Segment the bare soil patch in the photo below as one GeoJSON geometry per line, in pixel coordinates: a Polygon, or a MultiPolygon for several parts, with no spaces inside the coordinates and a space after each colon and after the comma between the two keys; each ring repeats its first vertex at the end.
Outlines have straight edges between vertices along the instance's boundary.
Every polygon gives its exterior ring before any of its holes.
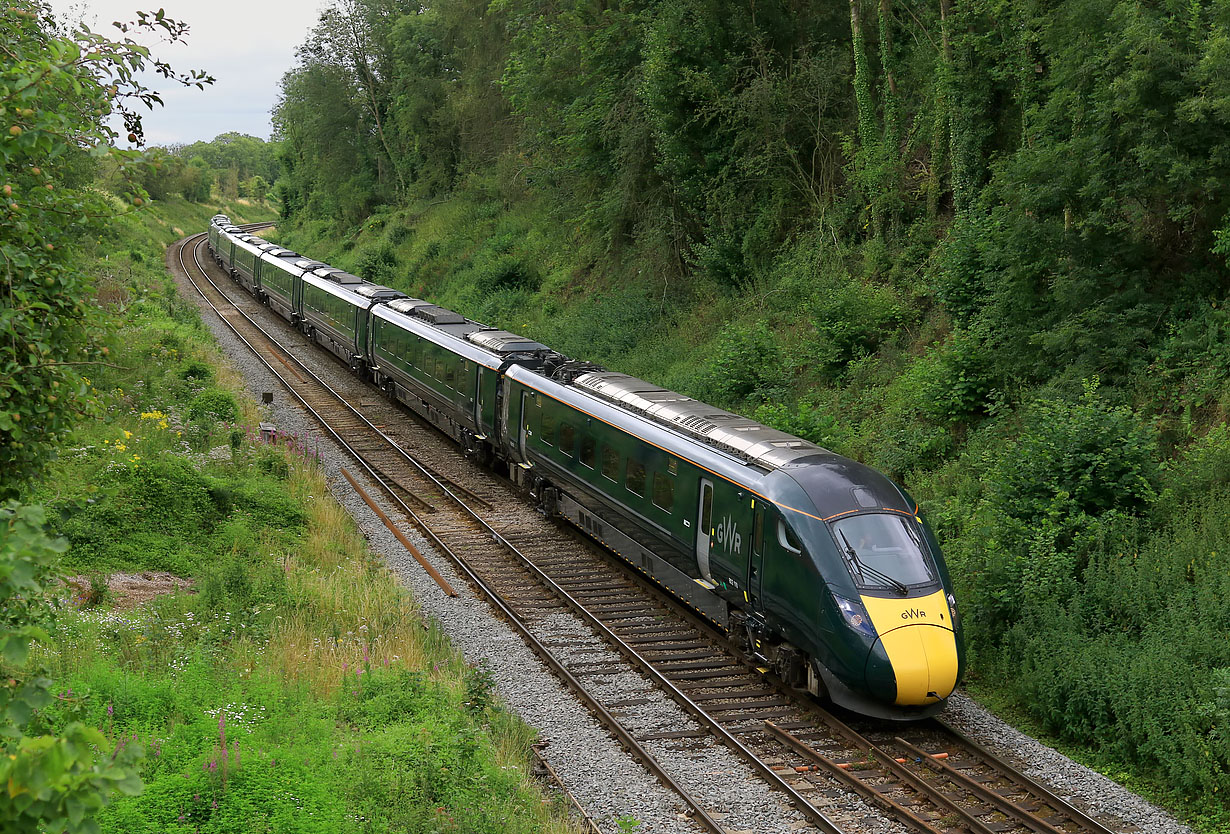
{"type": "MultiPolygon", "coordinates": [[[[195,594],[195,581],[166,572],[117,573],[107,575],[107,585],[114,607],[122,609],[134,608],[158,596],[174,593],[180,589],[195,594]]],[[[68,585],[72,588],[74,597],[88,597],[91,592],[91,579],[82,575],[67,578],[68,585]]]]}

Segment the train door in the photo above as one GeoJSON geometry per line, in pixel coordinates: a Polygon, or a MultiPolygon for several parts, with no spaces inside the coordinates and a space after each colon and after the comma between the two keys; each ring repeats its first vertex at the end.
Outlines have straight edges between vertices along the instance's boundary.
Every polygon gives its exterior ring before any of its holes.
{"type": "Polygon", "coordinates": [[[493,371],[495,394],[495,405],[493,419],[493,438],[499,445],[505,449],[505,454],[511,457],[512,451],[509,447],[512,436],[510,429],[509,416],[511,393],[511,382],[504,377],[500,371],[493,371]]]}
{"type": "Polygon", "coordinates": [[[710,552],[711,538],[714,532],[712,523],[713,483],[707,479],[701,478],[700,483],[700,494],[698,510],[698,518],[696,546],[698,568],[703,578],[710,582],[714,582],[710,570],[710,552]]]}
{"type": "Polygon", "coordinates": [[[762,584],[764,540],[765,510],[763,504],[753,501],[754,513],[747,584],[748,600],[753,610],[759,610],[762,584]]]}
{"type": "Polygon", "coordinates": [[[472,395],[470,399],[472,406],[474,425],[476,429],[476,433],[480,435],[484,434],[483,423],[483,393],[481,387],[481,382],[483,366],[478,363],[467,360],[466,365],[467,373],[472,374],[472,395]]]}
{"type": "Polygon", "coordinates": [[[522,391],[521,398],[521,409],[519,425],[519,448],[522,460],[528,462],[527,446],[528,426],[528,411],[529,399],[531,395],[529,391],[522,391]]]}

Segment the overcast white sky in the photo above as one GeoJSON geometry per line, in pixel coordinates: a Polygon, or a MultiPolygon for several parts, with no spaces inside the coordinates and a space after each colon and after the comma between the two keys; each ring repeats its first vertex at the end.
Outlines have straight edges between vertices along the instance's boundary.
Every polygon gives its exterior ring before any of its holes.
{"type": "Polygon", "coordinates": [[[134,20],[136,10],[153,11],[163,7],[168,17],[191,24],[186,45],[149,44],[156,55],[177,70],[203,69],[217,80],[205,89],[171,87],[166,80],[155,76],[144,83],[160,92],[166,105],[143,116],[147,143],[161,145],[211,139],[222,132],[235,131],[269,139],[271,127],[269,117],[278,95],[281,76],[293,66],[294,52],[318,19],[320,10],[328,6],[328,0],[219,0],[188,2],[183,0],[49,0],[56,13],[74,20],[84,20],[94,31],[114,37],[123,37],[110,24],[116,20],[134,20]]]}

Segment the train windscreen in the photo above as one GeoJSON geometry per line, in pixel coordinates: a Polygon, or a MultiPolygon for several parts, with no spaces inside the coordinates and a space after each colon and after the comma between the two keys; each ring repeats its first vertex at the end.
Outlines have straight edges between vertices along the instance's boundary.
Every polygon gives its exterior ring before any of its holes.
{"type": "Polygon", "coordinates": [[[911,586],[933,583],[936,579],[936,573],[923,541],[921,526],[913,518],[893,513],[867,513],[848,516],[832,523],[835,538],[856,583],[862,587],[872,589],[893,589],[901,591],[911,586]]]}

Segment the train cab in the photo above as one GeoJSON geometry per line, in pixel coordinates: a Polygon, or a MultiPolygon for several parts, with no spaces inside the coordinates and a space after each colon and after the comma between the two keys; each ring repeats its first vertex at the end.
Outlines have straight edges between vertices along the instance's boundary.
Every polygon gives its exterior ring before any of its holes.
{"type": "Polygon", "coordinates": [[[765,613],[793,621],[799,643],[813,648],[808,688],[858,712],[893,719],[915,719],[939,711],[958,683],[964,667],[963,641],[956,603],[938,546],[913,501],[882,474],[851,460],[829,453],[795,461],[772,475],[777,514],[775,535],[768,537],[774,558],[765,561],[762,598],[773,600],[779,610],[765,613]],[[813,598],[803,600],[794,588],[807,587],[813,598]],[[818,584],[801,582],[803,574],[815,576],[818,584]],[[813,592],[818,586],[826,590],[817,600],[813,592]]]}

